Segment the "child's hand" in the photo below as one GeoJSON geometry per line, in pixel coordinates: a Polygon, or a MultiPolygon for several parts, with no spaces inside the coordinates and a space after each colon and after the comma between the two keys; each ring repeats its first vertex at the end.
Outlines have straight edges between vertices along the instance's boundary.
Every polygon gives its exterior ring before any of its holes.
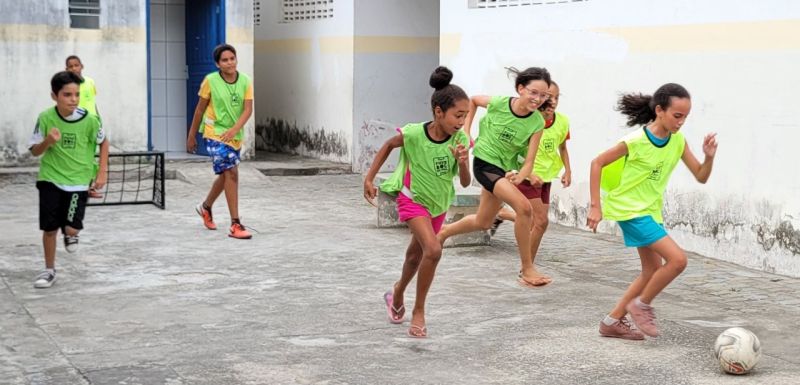
{"type": "Polygon", "coordinates": [[[228,129],[221,137],[222,142],[226,143],[231,142],[234,138],[238,131],[239,130],[228,129]]]}
{"type": "Polygon", "coordinates": [[[544,181],[538,176],[534,174],[532,174],[530,178],[529,176],[529,180],[532,186],[535,187],[541,187],[544,183],[544,181]]]}
{"type": "Polygon", "coordinates": [[[375,197],[376,197],[378,192],[376,188],[371,180],[365,180],[364,183],[364,196],[368,203],[372,205],[377,207],[375,203],[374,202],[375,197]]]}
{"type": "Polygon", "coordinates": [[[561,179],[562,187],[564,187],[565,188],[570,186],[571,184],[571,172],[567,171],[562,175],[561,179]]]}
{"type": "Polygon", "coordinates": [[[46,140],[48,140],[50,144],[51,144],[55,143],[59,141],[61,137],[60,131],[56,127],[52,127],[49,131],[46,140]]]}
{"type": "Polygon", "coordinates": [[[508,172],[507,171],[505,178],[515,185],[519,185],[521,183],[525,180],[525,177],[522,177],[517,170],[512,170],[508,172]]]}
{"type": "Polygon", "coordinates": [[[703,143],[703,151],[706,156],[712,158],[714,157],[717,149],[716,133],[710,133],[705,136],[703,143]]]}
{"type": "Polygon", "coordinates": [[[602,219],[602,212],[599,206],[596,206],[591,208],[587,217],[587,225],[592,231],[596,233],[597,227],[602,219]]]}
{"type": "Polygon", "coordinates": [[[194,135],[190,135],[187,139],[187,143],[186,148],[187,148],[187,152],[192,153],[196,152],[195,151],[197,146],[196,139],[194,135]]]}
{"type": "Polygon", "coordinates": [[[452,154],[459,164],[463,165],[468,162],[468,149],[462,144],[458,143],[455,148],[451,146],[449,148],[452,154]]]}
{"type": "Polygon", "coordinates": [[[100,191],[105,185],[107,181],[107,176],[105,171],[101,169],[98,173],[98,174],[94,182],[91,187],[93,190],[100,191]]]}

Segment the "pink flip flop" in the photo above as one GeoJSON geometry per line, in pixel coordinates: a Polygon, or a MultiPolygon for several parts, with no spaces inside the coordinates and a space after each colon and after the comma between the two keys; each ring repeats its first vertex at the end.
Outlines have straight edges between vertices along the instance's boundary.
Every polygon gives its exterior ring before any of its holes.
{"type": "Polygon", "coordinates": [[[427,328],[424,326],[421,327],[416,325],[411,325],[407,332],[407,335],[412,338],[427,338],[427,328]],[[417,335],[412,333],[412,330],[416,330],[422,335],[417,335]]]}
{"type": "Polygon", "coordinates": [[[398,308],[393,307],[393,293],[391,290],[386,292],[383,296],[387,311],[389,322],[393,324],[400,324],[404,322],[404,305],[402,305],[398,308]]]}

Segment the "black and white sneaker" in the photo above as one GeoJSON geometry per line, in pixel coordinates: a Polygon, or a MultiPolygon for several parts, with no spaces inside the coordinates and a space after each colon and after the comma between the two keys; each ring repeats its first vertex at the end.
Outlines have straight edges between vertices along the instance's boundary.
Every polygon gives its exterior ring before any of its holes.
{"type": "Polygon", "coordinates": [[[37,276],[33,286],[36,288],[48,288],[52,286],[56,280],[55,270],[51,271],[45,270],[37,276]]]}
{"type": "Polygon", "coordinates": [[[64,234],[64,245],[67,252],[72,253],[76,252],[78,249],[79,237],[78,235],[72,236],[64,234]]]}
{"type": "Polygon", "coordinates": [[[497,231],[497,230],[499,227],[504,221],[498,217],[496,217],[490,229],[490,235],[493,236],[494,236],[497,231]]]}

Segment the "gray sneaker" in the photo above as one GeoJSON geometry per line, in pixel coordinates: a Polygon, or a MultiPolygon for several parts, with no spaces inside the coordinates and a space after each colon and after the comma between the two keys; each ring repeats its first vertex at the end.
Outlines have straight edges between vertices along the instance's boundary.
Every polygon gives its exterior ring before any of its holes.
{"type": "Polygon", "coordinates": [[[56,276],[55,271],[51,272],[45,270],[37,276],[33,286],[36,288],[48,288],[52,286],[56,280],[56,276]]]}

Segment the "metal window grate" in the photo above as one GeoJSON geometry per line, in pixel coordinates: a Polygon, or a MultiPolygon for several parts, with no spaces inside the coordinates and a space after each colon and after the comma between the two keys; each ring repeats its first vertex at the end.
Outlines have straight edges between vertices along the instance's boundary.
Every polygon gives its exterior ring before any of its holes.
{"type": "Polygon", "coordinates": [[[254,26],[260,26],[261,24],[261,2],[259,1],[253,1],[254,14],[254,26]]]}
{"type": "Polygon", "coordinates": [[[334,10],[333,6],[334,0],[282,0],[282,14],[281,23],[290,23],[326,19],[334,18],[334,10]]]}
{"type": "Polygon", "coordinates": [[[69,0],[69,5],[68,9],[70,17],[70,28],[95,29],[99,29],[100,25],[100,15],[101,11],[100,0],[69,0]]]}
{"type": "Polygon", "coordinates": [[[540,5],[567,4],[568,3],[579,3],[586,2],[589,0],[469,0],[468,5],[469,8],[501,8],[521,6],[540,5]]]}

